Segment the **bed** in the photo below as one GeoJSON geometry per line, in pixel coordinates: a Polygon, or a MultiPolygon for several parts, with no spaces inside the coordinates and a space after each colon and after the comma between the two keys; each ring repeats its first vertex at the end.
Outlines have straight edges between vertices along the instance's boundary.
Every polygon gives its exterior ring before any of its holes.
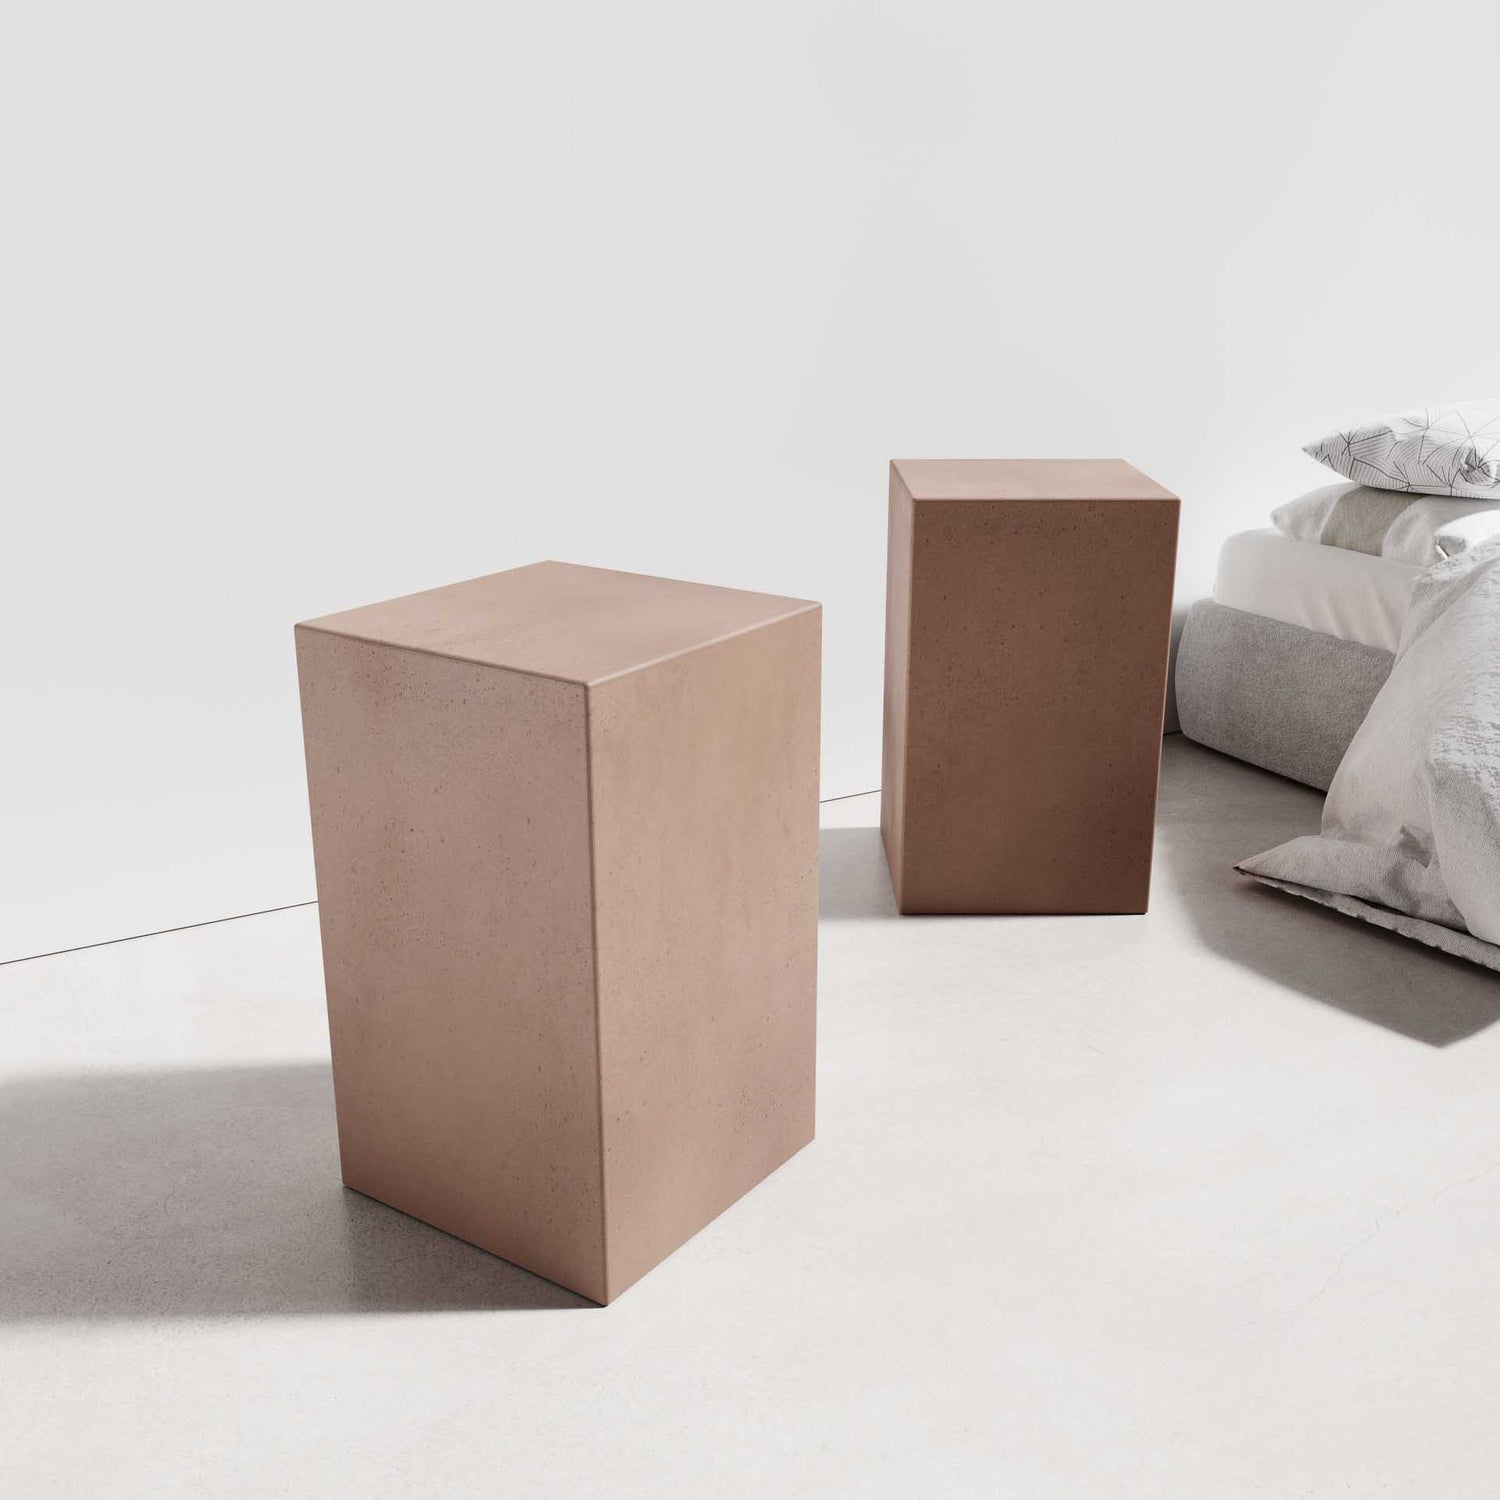
{"type": "Polygon", "coordinates": [[[1342,478],[1275,506],[1272,529],[1240,533],[1223,544],[1212,598],[1193,605],[1180,641],[1174,682],[1181,729],[1189,738],[1325,791],[1319,830],[1240,859],[1234,868],[1259,881],[1500,971],[1500,400],[1424,408],[1339,429],[1303,449],[1342,478]]]}
{"type": "Polygon", "coordinates": [[[1192,606],[1181,636],[1176,665],[1176,701],[1182,733],[1201,744],[1326,791],[1353,737],[1389,673],[1408,607],[1411,585],[1422,569],[1411,563],[1292,538],[1271,527],[1230,536],[1221,550],[1212,597],[1192,606]]]}
{"type": "Polygon", "coordinates": [[[1259,881],[1500,972],[1500,605],[1500,538],[1432,567],[1292,538],[1270,529],[1233,535],[1222,548],[1212,597],[1192,606],[1181,638],[1176,671],[1177,702],[1183,734],[1211,747],[1328,792],[1320,831],[1241,860],[1235,868],[1259,881]]]}

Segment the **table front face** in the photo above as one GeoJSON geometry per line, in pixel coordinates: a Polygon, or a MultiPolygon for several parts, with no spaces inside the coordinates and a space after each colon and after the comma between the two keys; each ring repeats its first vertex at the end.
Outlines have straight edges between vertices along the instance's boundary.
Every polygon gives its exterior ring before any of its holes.
{"type": "Polygon", "coordinates": [[[1179,506],[1175,500],[911,502],[911,521],[891,559],[910,593],[902,723],[897,725],[902,787],[899,889],[903,911],[1123,912],[1144,910],[1148,896],[1179,506]]]}
{"type": "Polygon", "coordinates": [[[298,653],[343,1179],[358,1190],[602,1301],[605,1292],[597,1062],[596,978],[592,942],[586,701],[583,687],[316,631],[298,631],[298,653]]]}

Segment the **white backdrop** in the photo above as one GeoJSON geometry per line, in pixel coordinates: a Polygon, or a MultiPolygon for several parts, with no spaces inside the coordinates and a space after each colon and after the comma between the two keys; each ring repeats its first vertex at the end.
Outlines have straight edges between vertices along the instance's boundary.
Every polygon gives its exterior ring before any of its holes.
{"type": "Polygon", "coordinates": [[[1184,496],[1179,602],[1207,591],[1218,540],[1319,479],[1297,445],[1344,418],[1452,395],[1500,394],[1492,291],[1500,222],[1493,182],[1497,11],[1491,3],[1027,4],[333,4],[67,3],[7,7],[0,29],[3,615],[0,958],[307,899],[312,888],[290,628],[295,619],[548,556],[813,597],[825,601],[825,796],[877,785],[886,460],[895,455],[1123,455],[1184,496]]]}

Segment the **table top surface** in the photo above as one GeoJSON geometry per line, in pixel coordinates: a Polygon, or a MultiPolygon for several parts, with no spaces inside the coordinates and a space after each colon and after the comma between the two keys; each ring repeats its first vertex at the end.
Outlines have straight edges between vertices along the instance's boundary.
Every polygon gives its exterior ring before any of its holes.
{"type": "Polygon", "coordinates": [[[297,627],[584,684],[594,684],[772,622],[820,608],[810,601],[551,561],[545,561],[302,622],[297,627]]]}
{"type": "Polygon", "coordinates": [[[1025,501],[1056,500],[1149,500],[1177,502],[1176,496],[1125,461],[1117,459],[899,459],[891,464],[914,501],[1008,500],[1025,501]]]}

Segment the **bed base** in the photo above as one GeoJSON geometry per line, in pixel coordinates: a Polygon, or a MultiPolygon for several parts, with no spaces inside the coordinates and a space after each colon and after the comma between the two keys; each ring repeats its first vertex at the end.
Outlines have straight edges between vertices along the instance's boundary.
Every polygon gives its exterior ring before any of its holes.
{"type": "Polygon", "coordinates": [[[1194,741],[1326,792],[1351,740],[1392,668],[1392,653],[1202,600],[1192,606],[1182,632],[1176,666],[1176,701],[1182,732],[1194,741]]]}

